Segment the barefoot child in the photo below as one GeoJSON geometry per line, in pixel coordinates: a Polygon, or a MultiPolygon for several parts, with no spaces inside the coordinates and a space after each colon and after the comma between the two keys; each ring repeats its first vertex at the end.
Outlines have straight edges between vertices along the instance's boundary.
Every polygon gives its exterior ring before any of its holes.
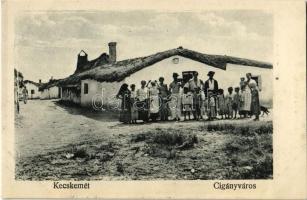
{"type": "Polygon", "coordinates": [[[209,91],[208,93],[208,97],[209,103],[208,101],[209,107],[209,111],[208,118],[209,116],[208,120],[212,120],[216,118],[216,109],[215,98],[212,91],[209,91]]]}
{"type": "Polygon", "coordinates": [[[235,94],[234,94],[232,107],[235,114],[234,118],[236,119],[239,107],[240,101],[240,95],[239,93],[240,89],[241,88],[237,87],[235,89],[235,94]]]}
{"type": "Polygon", "coordinates": [[[221,119],[223,119],[225,114],[226,114],[226,107],[225,102],[224,91],[223,89],[219,89],[218,92],[217,100],[218,102],[217,101],[218,109],[218,113],[221,117],[221,119]]]}
{"type": "Polygon", "coordinates": [[[226,118],[228,119],[232,119],[233,117],[233,107],[232,109],[234,96],[233,92],[233,88],[231,87],[228,88],[228,93],[225,98],[226,110],[227,110],[226,113],[227,113],[226,118]]]}
{"type": "Polygon", "coordinates": [[[193,99],[193,95],[192,94],[187,87],[184,87],[183,93],[182,96],[182,109],[184,116],[184,120],[186,120],[187,115],[190,121],[190,114],[192,110],[193,99]]]}

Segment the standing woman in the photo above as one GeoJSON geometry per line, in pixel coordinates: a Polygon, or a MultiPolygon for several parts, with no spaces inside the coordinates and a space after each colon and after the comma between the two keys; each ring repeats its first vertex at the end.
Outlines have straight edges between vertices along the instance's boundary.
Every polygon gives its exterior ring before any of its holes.
{"type": "Polygon", "coordinates": [[[168,120],[169,112],[168,101],[168,97],[169,93],[168,88],[166,84],[164,84],[164,77],[160,77],[159,80],[158,88],[159,92],[160,100],[160,120],[162,121],[166,121],[168,120]]]}
{"type": "Polygon", "coordinates": [[[148,91],[149,101],[149,105],[150,117],[153,122],[155,122],[157,119],[159,115],[159,91],[157,87],[157,82],[155,81],[153,82],[151,82],[151,86],[150,86],[148,91]]]}
{"type": "Polygon", "coordinates": [[[138,117],[139,119],[145,121],[143,122],[148,122],[148,116],[149,118],[148,109],[148,92],[146,86],[146,82],[147,81],[143,80],[141,82],[141,88],[138,89],[136,93],[137,101],[136,105],[137,107],[138,113],[138,117]]]}
{"type": "Polygon", "coordinates": [[[247,80],[246,81],[245,94],[246,98],[244,99],[244,103],[247,110],[248,108],[247,112],[250,116],[251,114],[251,106],[252,100],[251,85],[255,84],[256,86],[256,90],[257,88],[257,84],[255,80],[251,78],[252,76],[252,74],[251,73],[247,73],[246,76],[247,80]]]}
{"type": "Polygon", "coordinates": [[[138,111],[136,103],[137,101],[137,94],[135,88],[135,84],[133,84],[130,86],[131,90],[131,97],[130,95],[131,99],[131,119],[132,123],[135,123],[136,125],[138,118],[138,111]]]}
{"type": "Polygon", "coordinates": [[[119,121],[125,123],[130,123],[131,121],[131,102],[130,98],[131,94],[130,90],[128,88],[128,84],[124,83],[120,88],[118,94],[115,96],[123,101],[121,103],[121,108],[120,117],[119,121]]]}
{"type": "Polygon", "coordinates": [[[249,86],[251,90],[252,101],[251,104],[251,115],[255,115],[255,119],[253,120],[258,121],[259,119],[260,111],[260,107],[259,94],[256,83],[253,82],[249,84],[249,86]]]}

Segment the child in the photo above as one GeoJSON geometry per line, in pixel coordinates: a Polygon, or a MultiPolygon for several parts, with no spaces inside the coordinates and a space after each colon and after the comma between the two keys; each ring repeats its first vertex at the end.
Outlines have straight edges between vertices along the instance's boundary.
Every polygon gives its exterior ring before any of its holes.
{"type": "Polygon", "coordinates": [[[195,90],[194,96],[193,98],[194,112],[193,110],[194,119],[198,120],[201,119],[202,119],[201,109],[202,105],[202,97],[200,92],[200,88],[198,86],[195,90]]]}
{"type": "Polygon", "coordinates": [[[239,107],[240,101],[240,93],[239,95],[240,88],[238,87],[235,88],[235,93],[233,97],[232,109],[233,109],[235,114],[234,118],[236,119],[239,107]]]}
{"type": "Polygon", "coordinates": [[[228,88],[228,93],[225,98],[226,110],[227,110],[226,113],[227,113],[226,118],[229,119],[233,118],[233,111],[232,107],[233,101],[233,88],[231,87],[228,88]]]}
{"type": "Polygon", "coordinates": [[[245,87],[246,81],[245,83],[245,79],[246,78],[242,77],[240,79],[240,87],[241,89],[244,85],[245,87]]]}
{"type": "Polygon", "coordinates": [[[135,88],[135,84],[133,84],[130,86],[131,90],[131,97],[130,95],[131,101],[131,123],[135,123],[135,124],[137,123],[138,115],[138,111],[136,103],[137,97],[136,91],[135,88]]]}
{"type": "Polygon", "coordinates": [[[241,86],[241,91],[239,96],[240,96],[239,106],[239,110],[238,108],[239,112],[240,118],[244,118],[244,115],[245,113],[243,109],[244,105],[244,100],[245,86],[241,86]]]}
{"type": "Polygon", "coordinates": [[[192,109],[193,100],[193,96],[187,87],[184,87],[183,93],[182,96],[182,108],[184,116],[184,120],[186,120],[186,119],[187,114],[190,121],[190,113],[192,109]]]}
{"type": "Polygon", "coordinates": [[[208,120],[212,120],[216,118],[216,109],[215,98],[212,91],[209,91],[208,93],[208,97],[209,103],[208,101],[209,107],[209,111],[208,120]]]}
{"type": "Polygon", "coordinates": [[[225,114],[226,116],[226,107],[225,102],[224,91],[223,89],[219,89],[218,91],[217,102],[218,100],[217,106],[218,104],[218,113],[221,117],[222,120],[224,117],[225,114]]]}

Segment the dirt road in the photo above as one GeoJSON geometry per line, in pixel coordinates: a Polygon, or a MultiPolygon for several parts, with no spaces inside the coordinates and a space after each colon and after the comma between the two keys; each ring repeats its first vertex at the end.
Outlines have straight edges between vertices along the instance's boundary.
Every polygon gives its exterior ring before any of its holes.
{"type": "MultiPolygon", "coordinates": [[[[15,121],[16,149],[18,157],[24,157],[37,155],[46,153],[72,143],[84,142],[84,141],[108,139],[108,135],[113,134],[131,134],[146,130],[148,131],[160,128],[192,129],[204,124],[224,123],[224,120],[215,121],[215,122],[192,121],[175,123],[176,122],[165,122],[131,125],[124,125],[117,121],[116,116],[110,116],[100,113],[94,113],[91,111],[84,109],[69,107],[57,104],[57,100],[29,100],[27,104],[21,104],[21,110],[15,121]]],[[[245,120],[227,120],[226,123],[244,123],[251,120],[247,119],[245,120]]],[[[271,120],[271,114],[269,117],[260,119],[267,121],[271,120]]]]}
{"type": "Polygon", "coordinates": [[[255,122],[250,119],[205,121],[167,122],[150,123],[133,125],[123,125],[117,121],[117,115],[95,112],[77,107],[68,107],[59,104],[55,101],[45,100],[34,100],[20,106],[22,110],[15,120],[16,150],[17,154],[16,163],[16,179],[21,180],[134,180],[146,180],[161,179],[165,180],[202,179],[210,180],[217,179],[255,179],[272,178],[272,124],[271,117],[261,117],[261,121],[255,122]]]}

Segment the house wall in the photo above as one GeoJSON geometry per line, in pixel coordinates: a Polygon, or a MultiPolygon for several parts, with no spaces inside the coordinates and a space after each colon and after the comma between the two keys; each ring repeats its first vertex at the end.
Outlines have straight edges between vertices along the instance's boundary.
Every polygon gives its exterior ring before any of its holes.
{"type": "Polygon", "coordinates": [[[120,101],[115,97],[120,87],[123,83],[127,83],[128,85],[135,84],[137,90],[141,86],[140,84],[141,80],[158,80],[162,75],[165,79],[165,82],[168,86],[172,80],[172,75],[175,71],[182,77],[182,71],[189,71],[193,70],[198,71],[200,79],[204,81],[208,79],[207,74],[210,71],[215,71],[215,79],[219,82],[219,87],[224,89],[226,92],[228,87],[239,87],[240,77],[245,77],[246,73],[250,72],[254,75],[261,75],[262,81],[262,90],[260,93],[260,101],[267,101],[272,100],[272,70],[246,66],[228,64],[226,70],[223,70],[212,67],[196,61],[178,56],[173,56],[137,72],[126,78],[120,82],[114,82],[110,83],[87,79],[81,81],[81,105],[91,107],[94,98],[98,103],[99,99],[107,108],[113,108],[120,105],[120,101]],[[88,94],[84,94],[84,83],[87,83],[89,88],[88,94]],[[179,58],[178,64],[173,63],[173,58],[179,58]],[[101,100],[101,95],[104,98],[101,100]]]}
{"type": "Polygon", "coordinates": [[[110,83],[106,82],[99,82],[95,80],[87,79],[81,81],[81,105],[87,107],[93,107],[94,109],[99,108],[103,105],[104,109],[106,106],[110,106],[115,107],[118,103],[118,99],[115,98],[116,95],[120,87],[123,83],[123,81],[121,82],[114,82],[110,83]],[[85,94],[84,91],[85,84],[88,84],[88,94],[85,94]]]}
{"type": "Polygon", "coordinates": [[[137,90],[140,86],[140,81],[143,79],[147,81],[150,80],[158,80],[161,75],[165,78],[165,83],[169,85],[172,80],[172,76],[173,72],[177,72],[182,78],[182,71],[191,71],[193,70],[198,71],[200,79],[204,80],[204,81],[208,79],[207,73],[214,70],[215,74],[214,78],[219,82],[219,87],[227,91],[227,87],[239,87],[240,77],[245,77],[247,73],[252,73],[252,75],[261,75],[262,83],[262,90],[259,94],[260,96],[260,100],[267,101],[272,101],[273,87],[272,83],[273,79],[273,70],[255,67],[245,66],[240,65],[228,64],[226,70],[222,70],[190,59],[179,56],[174,56],[169,58],[168,58],[135,73],[125,79],[125,82],[129,84],[135,84],[137,90]],[[174,64],[172,61],[174,57],[179,58],[178,64],[174,64]]]}
{"type": "Polygon", "coordinates": [[[69,101],[74,103],[79,104],[81,103],[81,97],[79,93],[77,92],[76,88],[61,88],[61,100],[65,101],[69,101]]]}
{"type": "Polygon", "coordinates": [[[31,83],[26,83],[25,85],[28,91],[28,99],[36,99],[40,98],[40,96],[41,92],[39,91],[37,86],[31,83]],[[32,95],[32,91],[34,92],[32,95]]]}
{"type": "Polygon", "coordinates": [[[41,98],[39,99],[53,99],[60,98],[60,96],[59,87],[55,86],[52,87],[47,89],[44,89],[41,93],[41,98]]]}

